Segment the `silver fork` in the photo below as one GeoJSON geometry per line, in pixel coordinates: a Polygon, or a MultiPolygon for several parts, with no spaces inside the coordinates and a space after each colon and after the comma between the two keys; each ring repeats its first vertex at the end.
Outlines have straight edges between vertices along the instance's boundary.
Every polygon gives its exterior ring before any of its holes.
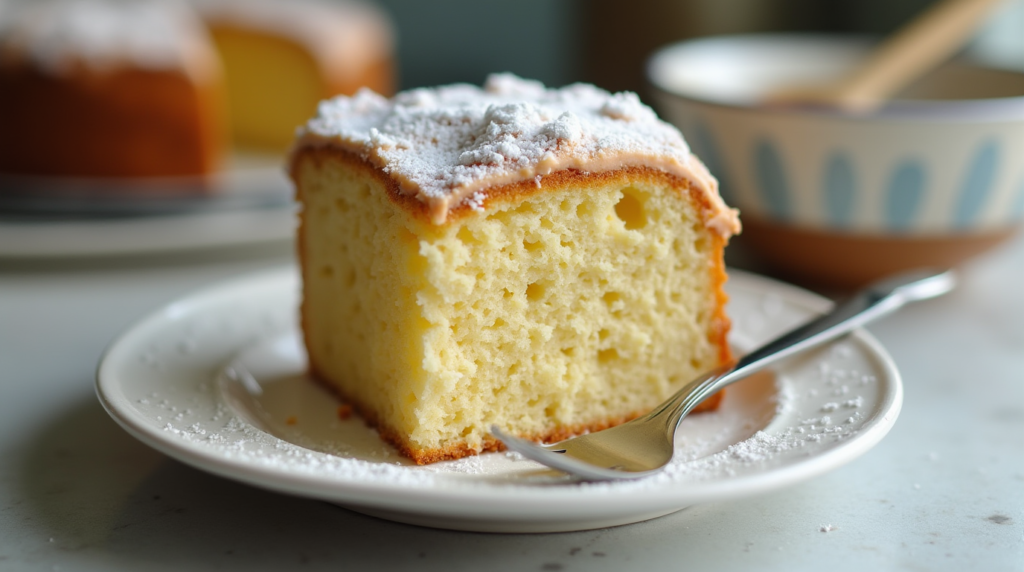
{"type": "Polygon", "coordinates": [[[649,413],[622,425],[547,445],[540,445],[505,433],[495,425],[490,431],[511,450],[540,463],[587,480],[635,479],[652,475],[663,469],[673,458],[675,432],[681,420],[705,399],[720,389],[744,378],[775,362],[839,337],[869,322],[892,312],[910,302],[937,297],[954,289],[956,281],[952,271],[915,271],[888,278],[872,284],[826,314],[771,341],[738,360],[699,376],[649,413]]]}

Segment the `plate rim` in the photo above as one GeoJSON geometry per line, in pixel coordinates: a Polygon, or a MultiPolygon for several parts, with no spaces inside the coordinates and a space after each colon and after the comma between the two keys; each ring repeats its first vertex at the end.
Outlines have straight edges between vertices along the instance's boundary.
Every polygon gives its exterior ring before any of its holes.
{"type": "Polygon", "coordinates": [[[292,203],[278,206],[231,211],[183,213],[141,217],[28,222],[0,221],[0,260],[52,260],[56,259],[117,257],[151,254],[155,255],[289,243],[293,240],[297,206],[292,203]],[[218,227],[216,232],[195,229],[218,227]]]}
{"type": "MultiPolygon", "coordinates": [[[[285,468],[261,466],[243,460],[231,459],[166,435],[155,427],[152,421],[119,403],[115,372],[111,372],[131,338],[142,334],[166,318],[167,313],[185,311],[181,306],[211,304],[219,297],[231,297],[238,288],[281,288],[298,281],[298,272],[292,264],[212,284],[163,305],[127,327],[105,350],[96,369],[95,392],[104,409],[127,432],[151,448],[201,470],[259,487],[304,497],[322,499],[353,506],[423,515],[483,518],[500,507],[503,519],[537,519],[536,503],[544,503],[546,513],[571,508],[574,513],[589,512],[582,502],[596,497],[614,502],[593,503],[602,510],[590,510],[593,514],[607,515],[610,504],[632,513],[753,496],[784,488],[813,478],[855,460],[876,445],[892,429],[903,403],[902,381],[896,365],[880,342],[864,329],[855,330],[850,337],[865,348],[867,355],[885,375],[880,377],[879,409],[857,432],[855,437],[790,465],[748,475],[691,484],[681,493],[670,485],[609,492],[599,486],[539,487],[519,484],[515,485],[423,488],[359,481],[325,480],[322,475],[296,473],[285,468]],[[505,495],[494,493],[499,490],[511,492],[505,495]]],[[[804,289],[748,272],[730,268],[729,275],[754,286],[781,293],[787,302],[814,312],[824,311],[832,302],[804,289]]]]}

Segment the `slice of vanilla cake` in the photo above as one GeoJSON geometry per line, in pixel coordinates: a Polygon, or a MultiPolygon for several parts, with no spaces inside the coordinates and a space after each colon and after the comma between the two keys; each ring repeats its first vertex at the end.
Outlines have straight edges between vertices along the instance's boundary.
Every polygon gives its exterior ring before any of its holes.
{"type": "Polygon", "coordinates": [[[312,374],[332,388],[406,455],[422,464],[500,448],[488,430],[494,423],[510,433],[537,440],[556,439],[617,424],[648,411],[694,375],[729,360],[722,253],[729,236],[740,229],[736,213],[720,200],[717,185],[674,128],[662,122],[631,93],[610,94],[587,84],[555,89],[507,75],[495,75],[482,88],[460,85],[404,92],[389,100],[369,91],[326,101],[301,133],[292,155],[291,172],[302,205],[299,244],[303,281],[302,323],[312,374]]]}

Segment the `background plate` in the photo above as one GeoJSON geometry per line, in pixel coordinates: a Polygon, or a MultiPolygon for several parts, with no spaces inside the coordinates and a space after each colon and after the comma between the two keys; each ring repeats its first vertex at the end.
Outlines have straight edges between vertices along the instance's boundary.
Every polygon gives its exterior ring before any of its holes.
{"type": "Polygon", "coordinates": [[[205,181],[185,178],[147,179],[67,179],[0,175],[0,258],[24,259],[145,254],[284,243],[293,239],[295,222],[292,187],[283,170],[283,157],[235,154],[226,169],[205,181]]]}

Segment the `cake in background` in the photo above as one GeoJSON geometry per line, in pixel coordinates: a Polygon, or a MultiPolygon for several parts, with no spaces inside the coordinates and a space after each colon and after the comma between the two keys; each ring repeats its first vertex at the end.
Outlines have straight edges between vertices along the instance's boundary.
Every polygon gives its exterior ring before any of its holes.
{"type": "Polygon", "coordinates": [[[195,176],[210,173],[220,168],[225,149],[221,65],[202,22],[184,5],[154,1],[126,3],[72,0],[6,4],[0,20],[0,173],[25,175],[106,177],[195,176]]]}
{"type": "MultiPolygon", "coordinates": [[[[371,5],[349,1],[341,2],[253,0],[211,0],[188,3],[169,0],[48,0],[40,2],[7,0],[0,5],[0,174],[51,177],[108,178],[203,177],[221,170],[232,141],[243,148],[283,153],[298,127],[316,110],[317,102],[335,94],[351,94],[364,85],[389,94],[393,80],[393,34],[387,17],[371,5]]],[[[204,185],[188,184],[180,188],[192,193],[204,185]]]]}
{"type": "Polygon", "coordinates": [[[195,3],[208,26],[224,64],[231,130],[235,144],[246,147],[283,151],[292,143],[296,129],[315,112],[318,101],[340,94],[351,95],[364,86],[385,94],[392,93],[394,80],[393,33],[387,16],[371,5],[352,1],[290,0],[200,0],[195,3]]]}
{"type": "Polygon", "coordinates": [[[688,148],[678,130],[662,122],[632,93],[611,94],[583,83],[556,90],[508,75],[491,76],[484,89],[463,85],[406,91],[389,100],[368,90],[323,103],[298,140],[290,167],[302,206],[298,241],[303,280],[302,323],[312,374],[332,388],[406,455],[423,464],[501,448],[488,429],[495,423],[513,435],[539,440],[558,439],[620,423],[648,411],[697,374],[729,360],[722,255],[727,239],[740,228],[735,213],[721,202],[715,180],[688,148]]]}

